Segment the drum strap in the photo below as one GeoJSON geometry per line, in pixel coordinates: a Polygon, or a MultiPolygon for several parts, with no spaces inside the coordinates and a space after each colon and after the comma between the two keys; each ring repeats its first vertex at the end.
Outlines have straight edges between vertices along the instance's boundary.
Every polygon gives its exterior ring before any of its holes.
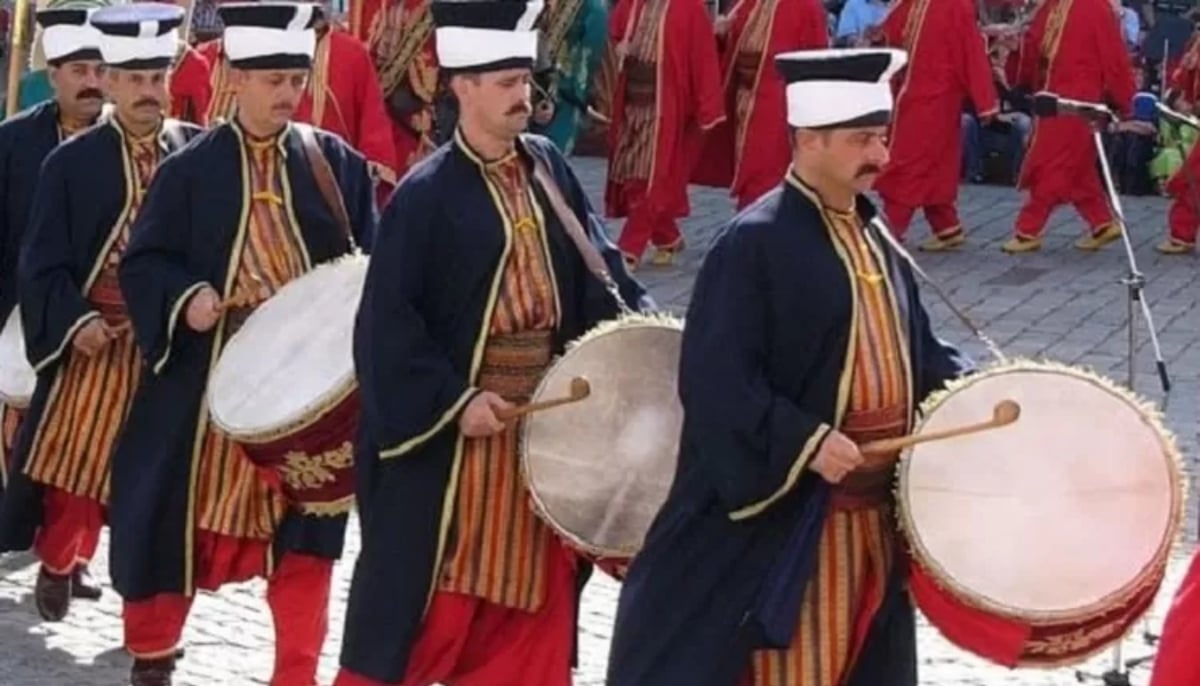
{"type": "Polygon", "coordinates": [[[956,316],[989,350],[1000,362],[1006,362],[1007,358],[995,342],[980,329],[968,315],[958,308],[937,282],[930,277],[896,238],[889,227],[885,224],[881,217],[877,216],[870,221],[881,236],[910,266],[915,273],[931,288],[956,316]]]}
{"type": "Polygon", "coordinates": [[[342,194],[329,163],[317,141],[313,127],[302,124],[294,124],[300,136],[307,160],[319,191],[332,214],[348,240],[353,252],[357,249],[350,222],[342,194]]]}
{"type": "Polygon", "coordinates": [[[556,182],[539,156],[531,152],[534,178],[544,191],[558,219],[575,244],[590,271],[601,281],[612,296],[623,314],[631,314],[632,310],[623,299],[603,257],[588,237],[586,231],[578,217],[568,204],[556,182]]]}

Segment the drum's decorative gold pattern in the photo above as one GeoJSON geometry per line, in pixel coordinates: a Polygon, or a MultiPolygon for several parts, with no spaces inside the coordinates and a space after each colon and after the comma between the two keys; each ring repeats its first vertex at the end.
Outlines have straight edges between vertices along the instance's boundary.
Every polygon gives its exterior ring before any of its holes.
{"type": "Polygon", "coordinates": [[[207,394],[212,425],[228,440],[235,441],[252,464],[274,471],[290,506],[308,515],[335,516],[348,512],[354,503],[353,440],[358,421],[359,403],[352,356],[353,320],[369,261],[364,255],[352,255],[321,265],[287,283],[253,311],[225,346],[211,375],[207,394]]]}
{"type": "Polygon", "coordinates": [[[923,592],[939,594],[929,619],[960,646],[1006,665],[1047,667],[1076,663],[1104,649],[1123,634],[1148,609],[1161,584],[1170,550],[1180,533],[1186,486],[1175,441],[1155,408],[1126,389],[1090,371],[1057,363],[1022,360],[995,365],[950,384],[924,402],[916,435],[969,421],[968,416],[985,415],[996,401],[1010,398],[1022,405],[1021,419],[1009,427],[946,441],[921,444],[906,450],[900,466],[897,493],[899,518],[923,581],[913,584],[920,605],[923,592]],[[1028,630],[1020,650],[1000,649],[963,629],[968,614],[976,623],[990,619],[1028,630]]]}
{"type": "Polygon", "coordinates": [[[521,429],[522,468],[538,515],[572,547],[596,559],[628,560],[640,550],[646,532],[665,499],[674,477],[682,417],[676,383],[683,322],[667,314],[632,314],[600,324],[566,347],[565,352],[552,363],[531,399],[535,401],[566,396],[571,379],[581,375],[591,383],[591,393],[583,400],[525,417],[521,429]]]}

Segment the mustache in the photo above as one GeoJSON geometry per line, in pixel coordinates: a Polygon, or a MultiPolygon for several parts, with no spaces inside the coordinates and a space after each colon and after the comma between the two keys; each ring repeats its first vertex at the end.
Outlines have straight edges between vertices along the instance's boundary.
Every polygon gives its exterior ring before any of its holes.
{"type": "Polygon", "coordinates": [[[865,164],[856,172],[856,178],[860,178],[866,176],[876,174],[880,174],[882,170],[878,165],[870,164],[865,164]]]}
{"type": "Polygon", "coordinates": [[[145,106],[150,106],[161,107],[162,105],[158,100],[151,98],[145,98],[140,100],[139,100],[134,103],[134,108],[139,108],[145,106]]]}
{"type": "Polygon", "coordinates": [[[526,114],[527,115],[532,114],[532,107],[528,102],[515,105],[506,112],[506,115],[526,114]]]}
{"type": "Polygon", "coordinates": [[[85,88],[77,93],[76,98],[77,100],[90,99],[103,99],[103,94],[100,90],[93,88],[85,88]]]}

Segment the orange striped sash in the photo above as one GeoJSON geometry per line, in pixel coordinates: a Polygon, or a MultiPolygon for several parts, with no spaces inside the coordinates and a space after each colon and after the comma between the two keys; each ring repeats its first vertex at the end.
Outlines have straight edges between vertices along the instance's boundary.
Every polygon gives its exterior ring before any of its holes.
{"type": "MultiPolygon", "coordinates": [[[[285,205],[281,175],[283,163],[275,139],[264,141],[248,141],[252,197],[247,234],[234,278],[234,294],[247,304],[234,308],[226,313],[224,342],[235,333],[258,305],[306,270],[291,213],[285,205]]],[[[204,530],[233,537],[265,540],[271,538],[286,509],[284,499],[259,474],[257,470],[238,446],[210,425],[202,443],[198,494],[199,510],[198,526],[204,530]]]]}
{"type": "MultiPolygon", "coordinates": [[[[894,524],[888,501],[895,459],[894,455],[853,473],[837,486],[818,550],[818,566],[807,587],[793,644],[788,650],[760,651],[752,657],[753,686],[840,686],[845,680],[880,604],[895,559],[894,524]]],[[[857,282],[856,338],[851,387],[847,410],[839,430],[857,442],[901,435],[907,430],[909,413],[909,377],[906,342],[902,339],[895,305],[878,263],[855,215],[828,212],[832,229],[857,282]]]]}
{"type": "MultiPolygon", "coordinates": [[[[487,439],[474,439],[465,441],[454,517],[454,536],[439,585],[440,590],[477,596],[498,605],[534,612],[544,603],[546,557],[553,535],[532,510],[518,460],[517,432],[515,427],[487,439]]],[[[527,171],[522,160],[513,156],[485,166],[487,180],[498,193],[501,209],[512,235],[512,246],[502,279],[477,385],[518,403],[528,400],[551,359],[552,333],[558,317],[558,307],[539,213],[530,194],[527,171]]]]}
{"type": "MultiPolygon", "coordinates": [[[[69,352],[53,388],[25,469],[26,474],[34,481],[106,504],[108,500],[111,457],[118,435],[128,414],[141,372],[140,356],[132,335],[126,334],[112,341],[93,357],[69,352]]],[[[158,136],[156,132],[139,140],[126,134],[126,158],[132,166],[124,171],[126,181],[131,184],[129,204],[109,243],[98,276],[86,295],[88,300],[110,325],[123,325],[129,320],[117,279],[117,267],[128,242],[129,232],[159,158],[158,136]]]]}

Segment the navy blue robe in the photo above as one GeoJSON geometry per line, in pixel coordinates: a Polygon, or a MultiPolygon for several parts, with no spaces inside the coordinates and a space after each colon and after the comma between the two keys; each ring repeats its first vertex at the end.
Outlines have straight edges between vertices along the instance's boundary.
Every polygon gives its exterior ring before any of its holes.
{"type": "MultiPolygon", "coordinates": [[[[4,326],[17,302],[17,268],[21,243],[28,221],[30,206],[42,163],[48,154],[59,144],[58,107],[54,100],[26,109],[0,124],[0,327],[4,326]]],[[[7,486],[9,456],[5,454],[4,446],[0,444],[0,494],[7,486]]]]}
{"type": "MultiPolygon", "coordinates": [[[[187,328],[184,312],[187,300],[206,283],[223,295],[239,263],[241,246],[248,227],[246,202],[251,197],[245,134],[237,123],[226,123],[205,133],[162,164],[149,189],[118,272],[122,291],[128,304],[134,331],[148,367],[140,382],[113,461],[110,510],[111,548],[110,569],[115,589],[127,600],[143,600],[160,593],[194,594],[195,562],[188,529],[197,507],[189,481],[198,455],[199,416],[213,356],[216,328],[202,334],[187,328]]],[[[297,124],[292,124],[280,137],[294,216],[313,265],[340,257],[350,251],[350,242],[320,193],[305,156],[297,124]]],[[[372,185],[364,158],[336,136],[317,130],[317,139],[335,174],[358,245],[368,251],[374,234],[375,215],[372,185]]],[[[304,517],[291,509],[275,534],[268,569],[288,550],[336,560],[343,547],[346,517],[304,517]]]]}
{"type": "MultiPolygon", "coordinates": [[[[121,232],[120,220],[129,209],[132,199],[124,170],[133,168],[122,131],[113,119],[106,117],[102,122],[58,146],[46,157],[31,205],[29,222],[19,261],[19,298],[27,355],[38,374],[36,390],[17,436],[7,494],[0,505],[0,552],[29,549],[42,518],[42,488],[23,473],[54,386],[72,351],[72,338],[83,325],[100,316],[85,296],[99,275],[112,244],[121,232]]],[[[158,138],[163,157],[178,149],[202,130],[192,125],[168,119],[158,138]]]]}
{"type": "Polygon", "coordinates": [[[0,327],[6,321],[17,301],[17,269],[22,237],[26,229],[36,184],[43,161],[59,144],[59,108],[53,100],[25,110],[0,124],[0,327]]]}
{"type": "MultiPolygon", "coordinates": [[[[401,681],[436,580],[453,511],[450,483],[462,446],[456,418],[476,391],[472,388],[489,326],[486,315],[495,299],[511,239],[478,155],[457,135],[410,171],[386,206],[356,323],[355,356],[364,414],[355,462],[364,547],[356,564],[349,600],[341,664],[358,674],[389,683],[401,681]]],[[[588,268],[536,183],[533,193],[543,211],[548,249],[561,308],[555,343],[557,351],[598,323],[619,314],[615,301],[588,268]]],[[[566,160],[547,138],[524,135],[518,142],[519,155],[541,159],[617,281],[624,301],[636,310],[650,307],[643,288],[629,275],[566,160]]]]}
{"type": "MultiPolygon", "coordinates": [[[[793,535],[805,515],[819,532],[827,511],[824,507],[804,508],[811,498],[826,498],[829,487],[816,472],[792,467],[814,454],[827,427],[837,427],[846,407],[839,407],[838,390],[852,370],[850,326],[855,309],[854,270],[837,253],[814,193],[790,181],[765,196],[733,220],[715,242],[697,278],[683,336],[679,384],[685,414],[678,467],[672,489],[622,587],[607,677],[608,686],[735,686],[748,668],[752,649],[788,646],[768,643],[757,611],[760,594],[769,592],[796,600],[790,617],[798,617],[805,573],[771,577],[781,555],[812,561],[820,536],[809,536],[797,552],[793,535]]],[[[902,565],[898,565],[850,682],[851,686],[914,686],[916,680],[914,615],[903,589],[902,565]]],[[[913,397],[918,401],[967,368],[955,350],[933,336],[909,268],[890,248],[883,248],[884,268],[910,341],[913,397]]],[[[861,197],[857,208],[865,226],[876,210],[861,197]]],[[[866,229],[876,246],[885,245],[873,226],[866,229]]]]}

